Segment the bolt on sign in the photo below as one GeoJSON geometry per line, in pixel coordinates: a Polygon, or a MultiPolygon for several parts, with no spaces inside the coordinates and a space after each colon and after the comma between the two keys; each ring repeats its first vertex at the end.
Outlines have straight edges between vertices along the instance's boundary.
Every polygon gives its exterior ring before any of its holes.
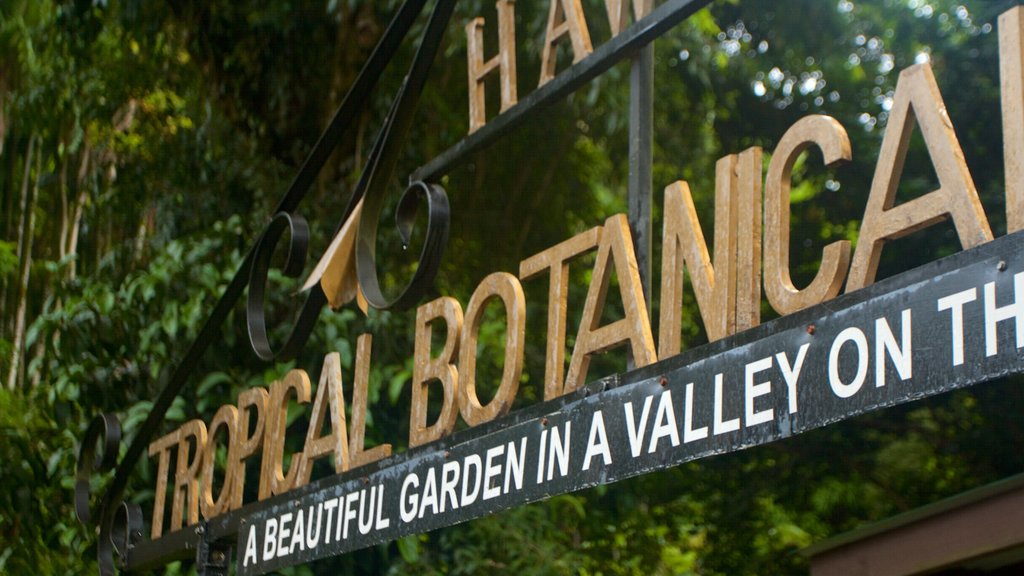
{"type": "Polygon", "coordinates": [[[225,572],[233,549],[238,574],[259,574],[480,517],[509,507],[670,467],[702,457],[760,445],[881,408],[1024,371],[1020,353],[1024,337],[1024,10],[1015,7],[998,18],[1008,235],[994,238],[929,63],[913,65],[900,73],[854,251],[847,240],[827,245],[813,281],[796,288],[789,262],[792,171],[801,152],[816,148],[827,167],[850,160],[854,152],[845,128],[830,116],[807,115],[782,134],[766,168],[760,147],[737,151],[716,162],[712,253],[687,181],[664,182],[659,332],[655,340],[628,219],[620,214],[523,260],[516,272],[496,271],[483,279],[465,304],[450,295],[421,303],[447,239],[448,202],[436,176],[537,110],[579,86],[709,3],[693,0],[611,2],[606,7],[613,38],[594,48],[579,1],[550,0],[537,88],[520,101],[517,94],[515,2],[497,0],[498,52],[486,59],[482,39],[487,22],[477,17],[466,24],[470,135],[420,170],[398,205],[399,231],[406,237],[418,204],[427,203],[429,228],[416,275],[399,297],[389,301],[379,290],[373,248],[384,188],[452,11],[453,0],[437,2],[407,78],[336,236],[305,283],[310,295],[285,346],[275,352],[267,337],[262,296],[272,250],[288,230],[290,272],[300,274],[309,227],[294,210],[317,172],[425,4],[410,0],[403,5],[319,143],[187,356],[168,383],[97,506],[90,501],[89,474],[114,468],[120,428],[115,416],[103,414],[87,431],[80,456],[75,505],[80,519],[99,526],[101,571],[143,569],[193,554],[201,573],[225,572]],[[187,370],[247,285],[249,327],[254,351],[263,359],[288,358],[301,348],[322,306],[416,307],[408,451],[393,455],[391,445],[365,446],[372,334],[358,336],[353,380],[346,385],[338,353],[326,350],[318,375],[297,368],[269,386],[248,389],[206,421],[193,420],[162,436],[156,435],[166,409],[189,375],[187,370]],[[963,252],[875,283],[880,256],[889,242],[942,221],[952,221],[963,252]],[[523,282],[547,283],[548,305],[542,402],[510,414],[523,373],[527,305],[523,282]],[[485,306],[499,300],[506,324],[503,372],[494,398],[483,404],[476,391],[477,344],[485,306]],[[938,189],[897,205],[895,196],[912,133],[919,131],[938,179],[938,189]],[[142,540],[143,511],[122,501],[127,475],[145,452],[155,462],[157,480],[147,542],[142,540]],[[683,273],[687,271],[710,344],[681,353],[683,273]],[[636,369],[587,384],[591,358],[614,348],[628,348],[636,369]],[[567,307],[568,272],[587,253],[595,253],[585,304],[578,312],[567,307]],[[285,458],[286,416],[297,403],[310,413],[302,450],[285,458]],[[500,83],[500,112],[488,121],[483,85],[493,77],[500,83]],[[573,52],[573,64],[559,73],[553,53],[563,43],[573,52]],[[314,462],[332,457],[335,475],[313,479],[314,462]],[[580,317],[573,348],[566,358],[568,314],[580,317]],[[623,318],[602,323],[607,298],[622,306],[623,318]],[[762,297],[782,317],[761,325],[762,297]],[[248,466],[259,469],[257,489],[245,487],[248,466]],[[428,415],[429,396],[441,394],[439,416],[428,415]],[[221,469],[214,456],[222,444],[228,460],[221,469]],[[430,345],[439,335],[443,345],[436,355],[430,345]],[[454,433],[459,418],[470,428],[454,433]]]}

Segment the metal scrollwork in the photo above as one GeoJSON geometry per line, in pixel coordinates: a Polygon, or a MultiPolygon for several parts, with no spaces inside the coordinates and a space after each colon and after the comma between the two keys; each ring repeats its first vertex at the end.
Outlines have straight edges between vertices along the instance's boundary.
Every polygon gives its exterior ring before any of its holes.
{"type": "MultiPolygon", "coordinates": [[[[257,356],[266,361],[291,359],[302,349],[327,298],[319,284],[312,288],[284,345],[275,351],[269,341],[265,309],[265,296],[271,257],[286,231],[290,235],[284,274],[294,277],[302,271],[307,254],[309,234],[308,223],[294,212],[347,130],[366,109],[373,89],[408,36],[427,0],[404,1],[332,119],[277,207],[273,218],[246,257],[181,361],[161,377],[163,387],[145,421],[141,424],[119,463],[118,458],[122,426],[113,414],[104,414],[90,422],[80,449],[76,472],[75,511],[80,522],[97,527],[99,567],[103,576],[115,574],[115,559],[120,568],[132,568],[130,552],[143,538],[143,514],[138,505],[123,501],[129,477],[161,428],[168,409],[185,386],[208,347],[217,339],[221,328],[248,287],[246,311],[251,345],[257,356]],[[109,471],[117,468],[100,501],[93,507],[90,479],[95,474],[109,471]],[[102,456],[97,460],[97,446],[102,441],[102,456]]],[[[397,160],[405,146],[419,97],[451,16],[455,0],[437,0],[408,76],[397,96],[342,220],[350,218],[358,202],[365,198],[356,250],[357,273],[368,302],[376,308],[409,307],[416,303],[434,279],[448,235],[449,205],[445,192],[439,185],[417,181],[408,187],[399,202],[396,213],[397,230],[406,245],[417,211],[425,201],[429,220],[416,274],[399,296],[390,302],[381,292],[376,272],[375,239],[387,185],[394,175],[397,160]]]]}
{"type": "Polygon", "coordinates": [[[121,429],[120,422],[114,414],[106,413],[98,417],[94,418],[87,429],[79,450],[76,473],[75,496],[75,509],[78,520],[88,526],[95,516],[91,503],[91,490],[90,479],[92,475],[107,472],[115,466],[121,439],[121,429]],[[96,456],[97,443],[102,439],[102,458],[97,461],[96,456]]]}
{"type": "Polygon", "coordinates": [[[126,556],[128,550],[142,539],[143,517],[141,509],[137,503],[122,503],[115,517],[111,530],[111,541],[115,553],[122,558],[126,556]]]}
{"type": "Polygon", "coordinates": [[[112,574],[114,569],[113,562],[115,552],[123,559],[123,554],[127,552],[128,544],[139,540],[142,534],[142,510],[135,504],[121,504],[124,510],[123,521],[117,525],[123,527],[124,540],[120,548],[111,538],[112,521],[105,521],[104,504],[94,509],[91,502],[91,475],[109,472],[116,465],[122,433],[120,422],[114,414],[104,413],[92,421],[87,429],[80,448],[77,463],[75,491],[75,509],[78,520],[88,527],[95,521],[99,527],[99,539],[98,546],[100,569],[103,574],[112,574]],[[97,445],[102,442],[101,458],[97,459],[97,445]]]}
{"type": "Polygon", "coordinates": [[[413,277],[400,295],[389,301],[381,291],[375,264],[375,240],[382,199],[368,199],[360,229],[356,247],[357,269],[360,286],[368,303],[375,308],[408,308],[416,304],[431,285],[438,269],[448,236],[449,224],[449,205],[447,195],[442,187],[421,182],[415,182],[403,194],[396,210],[396,225],[404,247],[408,246],[417,209],[422,202],[426,202],[428,217],[426,237],[420,253],[418,266],[413,277]]]}
{"type": "Polygon", "coordinates": [[[374,148],[365,171],[365,205],[361,217],[356,250],[356,260],[359,282],[368,303],[377,309],[409,308],[418,302],[432,283],[447,241],[449,225],[449,205],[446,193],[439,185],[419,181],[411,183],[401,198],[396,211],[396,225],[404,245],[407,245],[418,205],[425,199],[428,212],[428,227],[417,270],[412,279],[399,296],[390,300],[383,295],[377,276],[375,243],[379,217],[383,206],[387,185],[394,173],[398,158],[407,139],[415,114],[416,108],[454,7],[454,0],[440,0],[432,13],[410,71],[391,108],[384,129],[374,148]]]}
{"type": "Polygon", "coordinates": [[[272,349],[267,332],[265,309],[265,292],[271,257],[285,230],[289,231],[290,239],[287,251],[287,258],[282,271],[287,277],[296,278],[302,273],[308,253],[309,229],[307,221],[300,216],[282,211],[275,215],[257,243],[249,277],[247,302],[246,306],[249,338],[254,352],[263,361],[279,360],[284,361],[294,358],[304,345],[310,334],[325,301],[324,295],[318,284],[313,288],[288,339],[282,348],[276,354],[272,349]]]}

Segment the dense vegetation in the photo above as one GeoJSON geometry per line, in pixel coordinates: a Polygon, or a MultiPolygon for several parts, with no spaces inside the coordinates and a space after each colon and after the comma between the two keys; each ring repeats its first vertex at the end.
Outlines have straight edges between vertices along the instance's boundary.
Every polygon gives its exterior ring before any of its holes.
{"type": "MultiPolygon", "coordinates": [[[[118,412],[130,441],[171,368],[180,360],[400,3],[351,0],[260,1],[256,0],[5,0],[0,9],[0,573],[95,573],[95,534],[75,521],[72,495],[77,445],[90,418],[104,411],[118,412]]],[[[648,476],[530,505],[477,521],[303,567],[293,572],[429,574],[802,574],[807,560],[794,552],[820,539],[1024,469],[1024,396],[1017,382],[999,382],[859,418],[765,448],[709,459],[648,476]]],[[[787,127],[807,113],[828,113],[848,128],[854,161],[832,172],[811,155],[798,166],[794,195],[792,254],[797,284],[813,276],[822,246],[840,237],[855,240],[898,73],[912,63],[930,60],[996,235],[1004,233],[996,16],[1013,3],[972,0],[719,0],[656,42],[655,190],[685,178],[694,192],[705,230],[711,229],[715,160],[755,144],[770,152],[787,127]]],[[[628,67],[623,63],[451,174],[443,181],[453,206],[451,239],[436,289],[466,302],[479,280],[493,270],[517,271],[519,261],[626,208],[628,67]]],[[[240,305],[169,414],[167,429],[195,416],[206,419],[247,386],[267,384],[295,365],[317,375],[324,353],[340,350],[346,375],[351,373],[356,335],[374,333],[368,441],[402,444],[407,435],[414,312],[325,311],[303,356],[288,365],[263,365],[250,352],[240,305]]],[[[424,96],[402,169],[409,171],[458,141],[467,130],[464,21],[479,14],[495,22],[493,3],[475,0],[460,3],[424,96]]],[[[298,211],[311,220],[314,256],[323,252],[413,52],[409,45],[375,94],[374,106],[352,127],[298,211]]],[[[881,274],[889,275],[960,249],[948,223],[901,240],[886,252],[881,274]]],[[[518,2],[519,95],[536,86],[547,2],[518,2]]],[[[931,190],[936,182],[920,137],[914,139],[900,191],[903,199],[931,190]]],[[[542,397],[543,337],[529,343],[519,406],[542,397]]],[[[527,283],[528,330],[541,335],[547,311],[545,283],[527,283]]],[[[395,234],[382,233],[380,251],[397,254],[380,265],[392,284],[408,273],[395,234]]],[[[149,513],[154,485],[152,464],[140,465],[129,493],[149,513]]],[[[283,281],[272,284],[282,338],[297,300],[283,281]]],[[[596,45],[609,36],[602,1],[584,1],[596,45]]],[[[580,266],[569,295],[572,334],[590,274],[580,266]]],[[[705,342],[696,308],[688,297],[687,347],[705,342]]],[[[614,352],[591,370],[592,378],[623,370],[626,358],[614,352]]],[[[482,333],[483,342],[499,346],[504,327],[495,314],[482,333]]],[[[500,354],[481,356],[482,374],[500,375],[500,354]]],[[[660,193],[656,192],[655,229],[660,231],[660,193]]]]}

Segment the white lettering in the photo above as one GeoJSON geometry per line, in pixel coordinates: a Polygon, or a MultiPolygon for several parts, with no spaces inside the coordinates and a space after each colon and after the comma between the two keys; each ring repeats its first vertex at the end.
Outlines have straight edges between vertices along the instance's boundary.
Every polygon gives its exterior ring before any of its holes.
{"type": "Polygon", "coordinates": [[[612,463],[604,422],[602,410],[598,410],[594,413],[588,439],[587,448],[584,456],[582,470],[585,471],[589,470],[591,461],[594,457],[600,455],[605,466],[612,463]]]}
{"type": "Polygon", "coordinates": [[[705,426],[695,430],[692,428],[693,422],[693,392],[694,384],[689,382],[686,386],[685,398],[686,404],[684,416],[684,442],[687,443],[697,440],[707,438],[708,434],[708,427],[705,426]]]}
{"type": "Polygon", "coordinates": [[[992,356],[998,353],[998,340],[996,328],[998,322],[1010,319],[1015,319],[1016,348],[1024,348],[1024,301],[1024,272],[1014,274],[1014,303],[996,309],[995,282],[988,282],[984,287],[986,356],[992,356]]]}
{"type": "Polygon", "coordinates": [[[797,384],[809,344],[805,342],[798,351],[796,360],[792,368],[784,351],[775,355],[787,386],[789,409],[790,414],[798,412],[798,403],[797,384]]]}
{"type": "Polygon", "coordinates": [[[896,343],[895,337],[885,317],[876,319],[875,350],[876,387],[881,387],[885,385],[885,357],[887,353],[893,363],[900,379],[904,381],[912,377],[912,345],[911,312],[908,308],[901,312],[901,334],[900,345],[896,343]]]}
{"type": "Polygon", "coordinates": [[[313,509],[311,505],[309,511],[308,524],[306,532],[306,547],[309,549],[315,548],[319,542],[320,536],[320,530],[324,504],[322,502],[317,506],[316,523],[316,527],[313,529],[313,509]]]}
{"type": "Polygon", "coordinates": [[[369,492],[369,501],[367,501],[366,494],[366,490],[361,491],[361,496],[359,504],[357,526],[360,534],[368,534],[373,527],[373,521],[374,507],[376,499],[376,487],[372,487],[369,492]]]}
{"type": "Polygon", "coordinates": [[[479,455],[473,454],[466,457],[463,461],[463,481],[461,495],[461,506],[464,507],[475,502],[478,497],[482,481],[482,461],[479,455]],[[472,492],[466,491],[470,485],[469,479],[471,469],[475,469],[472,492]]]}
{"type": "Polygon", "coordinates": [[[300,508],[296,517],[295,526],[289,545],[288,554],[294,553],[296,545],[303,549],[304,549],[304,539],[305,535],[304,531],[305,527],[304,522],[304,511],[300,508]]]}
{"type": "Polygon", "coordinates": [[[630,445],[631,451],[633,457],[638,457],[642,449],[642,442],[645,432],[652,402],[652,396],[647,396],[644,401],[644,404],[641,411],[639,426],[635,425],[632,406],[632,402],[626,402],[624,405],[625,415],[627,422],[627,432],[630,445]]]}
{"type": "Polygon", "coordinates": [[[829,379],[832,390],[839,398],[849,398],[858,392],[866,379],[868,356],[868,346],[866,337],[861,329],[854,327],[849,327],[839,333],[832,345],[829,356],[829,379]],[[849,341],[855,344],[857,352],[857,371],[852,381],[848,384],[844,383],[840,378],[838,365],[839,355],[843,345],[849,341]]]}
{"type": "Polygon", "coordinates": [[[527,438],[523,437],[521,440],[519,452],[517,453],[513,442],[509,442],[506,453],[507,455],[504,484],[504,493],[510,492],[510,483],[514,482],[517,490],[522,488],[525,469],[525,458],[527,438]]]}
{"type": "Polygon", "coordinates": [[[285,545],[285,541],[288,540],[291,532],[289,525],[293,517],[293,514],[289,512],[282,515],[280,519],[279,532],[278,530],[277,552],[276,557],[281,558],[289,554],[289,550],[285,545]]]}
{"type": "Polygon", "coordinates": [[[248,567],[250,562],[251,557],[254,565],[257,561],[255,525],[250,525],[247,539],[246,548],[243,561],[243,567],[248,567]]]}
{"type": "Polygon", "coordinates": [[[679,438],[677,421],[674,415],[671,392],[670,390],[665,390],[660,397],[652,435],[648,450],[649,453],[654,453],[661,438],[669,437],[672,446],[678,446],[680,441],[679,438]]]}
{"type": "Polygon", "coordinates": [[[460,475],[460,466],[458,461],[454,462],[446,462],[442,467],[441,493],[440,502],[440,512],[444,513],[446,509],[446,502],[450,499],[452,510],[459,508],[456,489],[460,475]]]}
{"type": "Polygon", "coordinates": [[[723,376],[720,372],[715,375],[714,407],[713,433],[717,435],[738,430],[740,426],[740,422],[739,418],[732,419],[727,421],[722,421],[723,405],[723,376]]]}
{"type": "Polygon", "coordinates": [[[939,311],[950,310],[951,314],[951,333],[953,366],[963,365],[964,361],[963,313],[964,304],[976,300],[977,296],[976,288],[972,288],[941,298],[937,302],[939,311]]]}
{"type": "Polygon", "coordinates": [[[379,491],[375,524],[377,530],[381,530],[390,527],[390,519],[383,517],[384,489],[384,485],[382,483],[379,487],[379,491]]]}
{"type": "Polygon", "coordinates": [[[278,522],[276,518],[268,518],[265,525],[265,530],[263,554],[263,560],[268,561],[275,557],[277,548],[277,542],[278,522]]]}
{"type": "Polygon", "coordinates": [[[416,517],[419,501],[418,495],[415,490],[419,485],[419,478],[415,473],[411,473],[404,479],[400,497],[400,512],[401,520],[406,523],[413,521],[416,517]],[[410,494],[409,490],[410,486],[414,489],[410,494]]]}
{"type": "Polygon", "coordinates": [[[754,384],[754,375],[772,367],[772,357],[767,357],[746,365],[745,370],[745,426],[749,427],[755,425],[771,421],[774,417],[773,407],[760,411],[755,411],[755,398],[771,393],[771,381],[766,381],[754,384]]]}
{"type": "Polygon", "coordinates": [[[428,506],[432,508],[432,514],[437,514],[438,510],[438,499],[436,477],[434,468],[430,468],[426,473],[424,483],[424,487],[421,498],[419,513],[419,518],[423,518],[428,506]]]}
{"type": "Polygon", "coordinates": [[[501,491],[500,487],[491,482],[501,474],[501,466],[494,463],[494,459],[500,456],[504,453],[504,446],[499,445],[488,449],[486,452],[484,473],[483,486],[483,500],[491,499],[500,495],[501,491]]]}
{"type": "Polygon", "coordinates": [[[324,540],[325,544],[331,542],[331,533],[330,528],[333,518],[334,511],[338,504],[337,500],[332,498],[325,503],[324,507],[327,511],[325,538],[324,540]]]}
{"type": "Polygon", "coordinates": [[[544,467],[546,452],[548,430],[544,430],[541,432],[540,443],[540,448],[538,454],[538,468],[537,472],[536,483],[539,484],[543,482],[544,474],[544,467]]]}
{"type": "Polygon", "coordinates": [[[345,496],[344,509],[343,538],[347,539],[348,537],[350,522],[356,518],[357,512],[354,506],[356,500],[360,499],[360,492],[354,492],[345,496]]]}
{"type": "Polygon", "coordinates": [[[551,442],[548,463],[547,480],[551,481],[554,475],[556,462],[557,462],[560,475],[565,476],[568,474],[569,468],[571,421],[566,421],[565,426],[564,443],[561,438],[558,427],[551,428],[551,442]]]}

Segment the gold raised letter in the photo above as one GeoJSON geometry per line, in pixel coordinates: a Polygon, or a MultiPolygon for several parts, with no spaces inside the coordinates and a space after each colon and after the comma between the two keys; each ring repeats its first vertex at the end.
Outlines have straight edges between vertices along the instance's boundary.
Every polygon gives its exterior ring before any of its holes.
{"type": "Polygon", "coordinates": [[[181,430],[176,430],[171,433],[160,438],[149,445],[148,452],[150,457],[158,455],[157,481],[155,494],[150,537],[154,540],[162,536],[163,521],[166,498],[166,490],[171,450],[178,442],[181,430]]]}
{"type": "Polygon", "coordinates": [[[450,297],[442,297],[418,307],[416,323],[409,447],[414,447],[436,440],[454,431],[458,412],[456,404],[458,396],[458,371],[455,365],[459,347],[459,338],[463,322],[463,313],[458,301],[450,297]],[[441,381],[444,397],[440,415],[434,424],[427,426],[427,417],[429,384],[435,380],[441,381]],[[436,320],[444,320],[446,327],[446,337],[442,353],[436,358],[431,356],[432,326],[436,320]]]}
{"type": "Polygon", "coordinates": [[[303,452],[293,453],[287,476],[283,471],[283,456],[289,399],[289,392],[294,390],[297,402],[304,405],[310,401],[311,387],[309,378],[305,371],[295,369],[289,371],[282,380],[275,382],[271,385],[262,461],[261,466],[261,477],[259,491],[259,500],[289,491],[297,486],[298,472],[302,466],[303,452]]]}
{"type": "Polygon", "coordinates": [[[737,282],[735,315],[735,331],[741,331],[760,325],[761,289],[762,233],[762,149],[758,147],[751,147],[741,153],[737,162],[738,182],[736,201],[737,207],[737,255],[736,270],[737,282]]]}
{"type": "Polygon", "coordinates": [[[266,421],[266,415],[269,398],[268,391],[262,387],[256,387],[243,391],[238,397],[238,447],[235,457],[232,461],[234,481],[233,499],[229,509],[236,509],[242,506],[244,495],[244,488],[246,476],[246,460],[262,448],[264,441],[266,421]],[[252,435],[248,435],[250,416],[253,412],[256,418],[252,435]]]}
{"type": "Polygon", "coordinates": [[[628,24],[628,5],[633,4],[634,16],[635,20],[639,20],[651,12],[653,0],[605,0],[605,4],[613,37],[618,35],[628,24]]]}
{"type": "Polygon", "coordinates": [[[568,34],[571,41],[574,56],[573,63],[578,62],[587,56],[592,52],[592,46],[587,25],[583,13],[580,0],[550,0],[550,9],[542,52],[541,72],[539,85],[543,85],[554,77],[556,69],[556,46],[561,37],[568,34]]]}
{"type": "Polygon", "coordinates": [[[1024,43],[1021,38],[1024,34],[1024,8],[1015,6],[999,16],[998,23],[1004,153],[1006,213],[1008,233],[1024,229],[1024,43]]]}
{"type": "Polygon", "coordinates": [[[472,427],[508,413],[516,396],[523,367],[526,311],[523,291],[517,277],[504,272],[498,272],[487,276],[474,292],[466,309],[466,321],[463,326],[460,347],[459,376],[460,408],[463,419],[472,427]],[[493,399],[486,406],[482,406],[477,396],[475,385],[477,341],[487,302],[494,298],[500,298],[505,308],[507,329],[506,333],[504,365],[502,379],[493,399]]]}
{"type": "Polygon", "coordinates": [[[372,335],[363,333],[357,340],[357,347],[352,407],[351,433],[349,435],[349,455],[351,468],[356,468],[384,458],[391,455],[391,444],[381,444],[369,450],[365,450],[365,427],[367,408],[368,382],[372,345],[372,335]]]}
{"type": "Polygon", "coordinates": [[[801,153],[813,145],[818,146],[822,152],[825,165],[829,167],[852,158],[850,143],[845,129],[834,119],[826,116],[816,115],[803,118],[797,122],[784,134],[771,158],[765,190],[765,237],[764,288],[770,304],[781,315],[796,312],[835,297],[841,289],[850,260],[850,242],[843,240],[825,246],[819,269],[813,281],[803,290],[794,287],[790,274],[790,192],[792,168],[801,153]]]}
{"type": "Polygon", "coordinates": [[[679,181],[665,188],[659,357],[664,358],[677,354],[681,348],[681,334],[684,267],[690,270],[691,282],[709,341],[713,341],[759,324],[761,239],[761,149],[755,147],[719,160],[716,165],[714,265],[709,257],[705,239],[687,183],[679,181]]]}
{"type": "Polygon", "coordinates": [[[585,306],[565,385],[564,392],[570,392],[585,384],[591,354],[604,352],[614,347],[624,344],[630,344],[635,366],[642,367],[657,361],[645,299],[641,284],[632,240],[625,215],[619,214],[609,218],[605,223],[585,306]],[[601,314],[605,303],[613,265],[617,275],[625,314],[624,318],[603,326],[599,326],[601,314]]]}
{"type": "Polygon", "coordinates": [[[336,474],[349,469],[349,457],[340,358],[336,351],[325,356],[309,425],[307,432],[296,486],[302,486],[308,483],[311,475],[314,461],[328,454],[333,454],[336,474]],[[331,433],[320,436],[329,412],[330,416],[331,433]]]}
{"type": "Polygon", "coordinates": [[[199,519],[199,506],[200,496],[198,488],[198,478],[200,466],[203,460],[203,453],[207,439],[207,431],[204,421],[196,419],[187,422],[179,428],[178,448],[176,458],[176,469],[170,530],[174,531],[182,527],[183,515],[187,513],[185,520],[186,525],[197,523],[199,519]],[[195,447],[194,451],[189,448],[193,443],[195,447]]]}
{"type": "Polygon", "coordinates": [[[933,74],[929,65],[919,64],[904,70],[898,80],[888,124],[881,147],[847,287],[847,292],[862,288],[874,282],[882,249],[886,241],[899,238],[952,217],[962,246],[966,249],[991,240],[992,234],[933,74]],[[894,207],[895,197],[915,123],[920,125],[923,137],[940,184],[939,189],[894,207]]]}
{"type": "Polygon", "coordinates": [[[734,201],[734,191],[737,187],[737,155],[731,155],[720,159],[716,164],[714,252],[714,267],[710,260],[704,236],[687,183],[680,180],[665,188],[662,268],[661,311],[659,334],[659,356],[665,358],[679,353],[681,346],[681,306],[683,295],[684,266],[689,268],[692,285],[709,340],[713,341],[731,334],[735,327],[735,307],[737,239],[737,205],[734,201]]]}
{"type": "Polygon", "coordinates": [[[547,249],[521,262],[520,267],[520,279],[528,280],[550,269],[548,308],[547,341],[544,388],[544,399],[549,400],[563,395],[563,378],[565,367],[566,318],[570,259],[596,248],[600,241],[602,228],[598,226],[547,249]]]}
{"type": "Polygon", "coordinates": [[[200,506],[203,517],[209,519],[226,512],[229,508],[233,496],[235,478],[237,467],[233,465],[239,445],[237,429],[238,417],[238,409],[232,405],[222,405],[216,413],[208,428],[207,443],[203,455],[201,474],[201,491],[200,506]],[[216,458],[216,435],[220,427],[224,427],[226,435],[228,450],[222,487],[218,498],[214,499],[213,494],[214,466],[216,458]]]}
{"type": "Polygon", "coordinates": [[[499,52],[485,63],[483,59],[484,45],[483,36],[484,18],[480,17],[475,18],[466,25],[468,63],[470,134],[486,124],[484,79],[498,67],[500,76],[501,111],[504,111],[517,103],[514,9],[514,0],[497,0],[499,52]]]}

